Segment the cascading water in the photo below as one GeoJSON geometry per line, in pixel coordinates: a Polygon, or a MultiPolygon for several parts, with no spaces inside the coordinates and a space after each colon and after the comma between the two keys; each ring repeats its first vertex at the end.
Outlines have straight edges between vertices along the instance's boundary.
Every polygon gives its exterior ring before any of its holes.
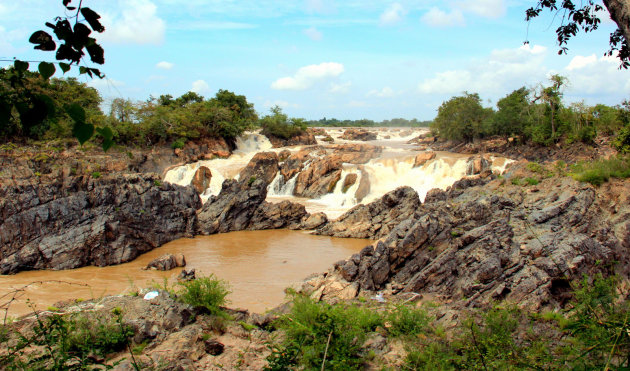
{"type": "Polygon", "coordinates": [[[258,133],[246,133],[236,139],[236,149],[230,157],[225,159],[218,159],[204,160],[174,168],[166,173],[164,180],[171,183],[186,186],[190,185],[193,178],[197,170],[202,166],[209,168],[212,175],[209,187],[200,195],[202,202],[206,202],[212,195],[217,195],[220,191],[224,180],[236,177],[240,170],[246,166],[256,153],[272,149],[272,145],[266,137],[258,133]]]}
{"type": "MultiPolygon", "coordinates": [[[[379,156],[362,165],[344,164],[340,178],[332,191],[316,199],[297,198],[293,195],[299,173],[286,181],[279,172],[267,188],[267,200],[271,202],[286,200],[302,203],[310,213],[324,211],[332,220],[359,203],[366,204],[401,186],[409,186],[417,192],[421,200],[425,198],[428,191],[434,188],[445,189],[458,180],[466,176],[470,166],[470,156],[448,153],[436,152],[436,157],[420,166],[415,166],[415,155],[419,152],[403,148],[403,144],[408,138],[418,136],[418,131],[387,130],[379,134],[378,144],[384,145],[385,149],[379,156]],[[355,182],[346,182],[346,178],[351,175],[355,182]]],[[[211,170],[212,176],[209,188],[200,196],[205,203],[208,198],[219,193],[224,179],[235,178],[256,153],[269,150],[281,151],[273,148],[267,138],[257,133],[248,133],[237,139],[237,149],[230,158],[207,160],[178,167],[169,171],[164,179],[169,182],[187,186],[200,166],[205,166],[211,170]]],[[[496,172],[502,173],[512,160],[498,157],[490,157],[491,169],[496,172]]],[[[337,128],[326,131],[333,136],[340,136],[343,131],[337,128]]],[[[306,170],[311,165],[307,160],[302,171],[306,170]]],[[[290,151],[299,151],[302,147],[294,147],[290,151]]],[[[312,153],[311,156],[317,157],[323,155],[312,153]]]]}

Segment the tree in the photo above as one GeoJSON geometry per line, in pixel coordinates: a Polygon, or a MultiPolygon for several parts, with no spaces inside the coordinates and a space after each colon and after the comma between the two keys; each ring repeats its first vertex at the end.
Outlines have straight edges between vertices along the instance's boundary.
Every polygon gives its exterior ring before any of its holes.
{"type": "Polygon", "coordinates": [[[521,87],[498,101],[497,106],[498,110],[489,121],[490,126],[489,130],[490,134],[507,136],[514,135],[521,135],[527,125],[529,120],[528,114],[528,109],[530,104],[529,99],[529,91],[526,87],[521,87]]]}
{"type": "Polygon", "coordinates": [[[558,74],[554,74],[549,78],[551,85],[547,87],[541,85],[539,93],[535,96],[534,103],[539,100],[549,107],[551,130],[551,137],[554,141],[556,138],[556,114],[561,106],[563,93],[561,88],[567,83],[567,78],[558,74]]]}
{"type": "MultiPolygon", "coordinates": [[[[63,5],[68,12],[73,12],[71,16],[55,17],[55,24],[46,21],[45,25],[53,31],[57,41],[46,31],[40,30],[33,33],[29,39],[36,50],[49,51],[54,51],[59,68],[65,73],[69,71],[73,65],[79,67],[79,73],[102,78],[103,76],[99,69],[79,65],[87,52],[93,63],[101,65],[105,62],[103,49],[91,35],[93,31],[100,33],[106,30],[99,21],[100,16],[90,8],[84,7],[81,0],[77,6],[72,5],[73,0],[62,0],[63,5]]],[[[28,77],[29,63],[16,59],[7,80],[11,89],[0,89],[0,132],[7,133],[32,133],[34,128],[41,126],[43,122],[55,114],[56,108],[50,97],[44,94],[38,94],[32,91],[25,85],[28,77]]],[[[111,147],[113,134],[108,127],[96,128],[93,124],[86,122],[86,112],[80,105],[76,104],[64,105],[63,110],[74,120],[73,134],[82,144],[92,137],[96,131],[103,139],[103,149],[106,150],[111,147]]],[[[54,63],[42,61],[38,66],[38,71],[42,79],[48,81],[57,71],[54,63]]]]}
{"type": "Polygon", "coordinates": [[[484,109],[481,104],[481,99],[477,93],[471,94],[465,91],[464,96],[454,97],[443,103],[438,109],[438,114],[430,128],[437,130],[440,137],[451,140],[461,140],[469,142],[476,138],[481,137],[483,132],[482,127],[483,121],[491,114],[491,110],[484,109]]]}
{"type": "MultiPolygon", "coordinates": [[[[576,2],[572,0],[562,0],[560,5],[556,0],[539,0],[536,6],[528,9],[525,16],[528,22],[532,19],[539,16],[545,9],[555,13],[554,17],[560,15],[560,25],[556,30],[557,40],[560,48],[558,53],[563,54],[567,52],[567,42],[580,31],[587,33],[596,30],[601,22],[598,12],[602,11],[603,7],[592,0],[576,2]]],[[[627,69],[630,65],[630,0],[602,0],[611,18],[618,26],[617,30],[610,34],[610,49],[605,53],[610,56],[616,54],[620,60],[620,68],[627,69]]]]}

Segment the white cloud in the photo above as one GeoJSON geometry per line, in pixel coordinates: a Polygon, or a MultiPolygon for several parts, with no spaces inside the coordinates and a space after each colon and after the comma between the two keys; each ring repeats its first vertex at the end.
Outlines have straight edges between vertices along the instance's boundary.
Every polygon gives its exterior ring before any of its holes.
{"type": "Polygon", "coordinates": [[[457,2],[457,8],[462,10],[468,12],[484,17],[489,18],[497,18],[506,14],[506,10],[505,0],[476,0],[472,1],[468,0],[457,2]]]}
{"type": "Polygon", "coordinates": [[[593,54],[589,56],[577,56],[573,57],[569,64],[566,68],[566,70],[570,71],[584,68],[590,65],[597,63],[597,58],[595,54],[593,54]]]}
{"type": "Polygon", "coordinates": [[[565,68],[566,73],[562,73],[568,77],[569,83],[568,91],[576,92],[576,94],[605,95],[611,95],[623,92],[630,93],[630,81],[627,77],[627,71],[618,69],[619,65],[619,60],[615,57],[609,57],[605,56],[598,58],[594,54],[589,56],[575,56],[565,68]]]}
{"type": "Polygon", "coordinates": [[[169,70],[173,68],[174,66],[174,64],[166,61],[162,61],[156,64],[156,66],[157,68],[162,69],[169,70]]]}
{"type": "Polygon", "coordinates": [[[515,49],[495,50],[486,58],[468,63],[461,63],[469,66],[465,69],[444,71],[436,73],[434,77],[426,79],[418,85],[418,90],[424,94],[458,94],[464,91],[477,92],[484,96],[499,96],[528,83],[532,84],[546,79],[547,68],[543,66],[544,59],[546,55],[546,48],[539,46],[524,45],[515,49]]]}
{"type": "Polygon", "coordinates": [[[436,7],[433,7],[426,13],[421,17],[421,21],[431,26],[436,27],[462,26],[465,24],[465,20],[463,14],[459,9],[455,9],[448,13],[436,7]]]}
{"type": "Polygon", "coordinates": [[[156,15],[157,8],[155,4],[149,0],[131,0],[125,1],[119,0],[119,5],[122,10],[122,14],[118,14],[102,13],[103,21],[106,29],[101,38],[102,40],[117,43],[146,44],[159,44],[163,42],[165,31],[165,22],[156,15]]]}
{"type": "Polygon", "coordinates": [[[308,65],[299,69],[294,76],[284,77],[277,80],[271,84],[271,88],[278,90],[304,90],[309,88],[317,82],[329,78],[338,76],[344,72],[344,68],[343,64],[330,62],[314,65],[308,65]]]}
{"type": "Polygon", "coordinates": [[[311,27],[305,30],[304,29],[304,33],[311,39],[315,41],[319,41],[322,40],[323,36],[322,32],[321,32],[314,27],[311,27]]]}
{"type": "Polygon", "coordinates": [[[393,25],[398,23],[402,21],[407,13],[406,11],[400,3],[393,3],[381,14],[380,19],[380,25],[393,25]]]}
{"type": "Polygon", "coordinates": [[[209,87],[208,83],[203,80],[197,80],[192,83],[191,91],[202,95],[210,91],[210,87],[209,87]]]}
{"type": "Polygon", "coordinates": [[[367,93],[366,96],[370,97],[374,97],[385,98],[393,97],[395,94],[393,89],[389,87],[384,87],[383,89],[379,90],[374,89],[367,93]]]}
{"type": "Polygon", "coordinates": [[[331,83],[329,91],[331,93],[345,93],[349,92],[349,89],[352,84],[349,80],[348,82],[338,84],[336,83],[331,83]]]}

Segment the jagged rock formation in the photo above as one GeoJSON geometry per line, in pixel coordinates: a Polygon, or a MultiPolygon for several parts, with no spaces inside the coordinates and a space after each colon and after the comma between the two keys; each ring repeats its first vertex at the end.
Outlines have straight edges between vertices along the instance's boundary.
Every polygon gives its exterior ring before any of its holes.
{"type": "Polygon", "coordinates": [[[211,197],[198,214],[198,231],[203,234],[225,233],[231,231],[287,228],[298,229],[303,219],[308,216],[304,206],[286,201],[276,204],[265,202],[268,185],[275,177],[279,170],[278,157],[274,152],[258,153],[240,173],[237,180],[225,180],[219,195],[211,197]]]}
{"type": "Polygon", "coordinates": [[[139,255],[172,240],[193,235],[197,209],[202,205],[193,188],[161,183],[156,174],[108,176],[98,179],[83,176],[29,183],[25,182],[0,187],[0,272],[5,274],[34,269],[67,269],[90,265],[104,266],[130,261],[139,255]]]}
{"type": "Polygon", "coordinates": [[[378,239],[387,235],[395,226],[411,217],[414,213],[420,204],[419,196],[411,187],[401,187],[388,193],[378,200],[366,205],[360,204],[345,213],[336,220],[325,225],[317,230],[317,234],[339,237],[345,237],[378,239]]]}
{"type": "MultiPolygon", "coordinates": [[[[434,190],[428,194],[424,204],[414,206],[412,214],[388,224],[378,221],[373,224],[391,229],[390,234],[371,233],[369,220],[385,213],[401,209],[403,203],[390,203],[390,193],[380,200],[380,213],[370,213],[358,206],[336,222],[329,223],[319,230],[327,234],[348,237],[382,237],[378,242],[345,261],[339,262],[325,275],[313,278],[304,285],[303,290],[317,297],[334,299],[337,295],[345,296],[362,291],[413,292],[438,296],[444,301],[470,306],[483,306],[500,299],[530,307],[561,304],[568,299],[568,279],[580,278],[584,274],[608,273],[614,261],[627,261],[630,224],[626,219],[630,214],[628,199],[630,184],[626,181],[613,198],[621,199],[610,211],[610,195],[598,200],[596,189],[565,177],[544,180],[539,186],[528,189],[510,184],[503,179],[478,178],[460,180],[446,191],[434,190]]],[[[616,269],[628,271],[624,264],[616,269]]]]}
{"type": "Polygon", "coordinates": [[[195,173],[191,182],[191,185],[195,190],[198,194],[202,194],[210,185],[211,180],[212,176],[210,169],[205,166],[200,166],[198,170],[195,173]]]}

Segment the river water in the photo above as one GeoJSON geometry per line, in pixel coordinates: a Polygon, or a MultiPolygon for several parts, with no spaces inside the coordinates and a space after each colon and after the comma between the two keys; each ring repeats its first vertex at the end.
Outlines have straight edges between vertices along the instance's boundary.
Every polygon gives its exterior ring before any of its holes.
{"type": "MultiPolygon", "coordinates": [[[[9,315],[16,316],[30,311],[27,299],[40,310],[63,300],[96,298],[106,295],[114,295],[132,292],[137,288],[149,287],[154,283],[162,284],[165,277],[173,284],[181,269],[164,272],[142,269],[153,259],[167,253],[184,253],[187,263],[187,269],[195,268],[198,276],[212,274],[228,282],[232,292],[229,296],[231,307],[240,307],[261,313],[280,304],[285,296],[284,289],[292,284],[301,282],[308,274],[326,271],[334,262],[347,258],[373,242],[365,239],[345,239],[311,235],[304,232],[283,230],[245,231],[176,240],[143,255],[129,263],[106,267],[87,267],[63,271],[30,271],[8,276],[0,276],[0,296],[37,281],[50,281],[29,286],[18,300],[11,303],[9,315]]],[[[7,302],[10,296],[0,299],[0,304],[7,302]]]]}

